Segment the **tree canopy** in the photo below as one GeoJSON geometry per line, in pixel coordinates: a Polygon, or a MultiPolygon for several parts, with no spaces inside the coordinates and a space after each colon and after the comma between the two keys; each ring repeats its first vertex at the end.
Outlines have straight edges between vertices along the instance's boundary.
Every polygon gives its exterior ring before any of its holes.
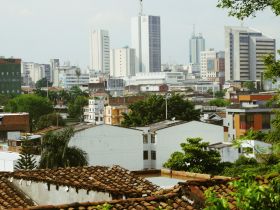
{"type": "Polygon", "coordinates": [[[230,102],[227,100],[219,98],[215,98],[217,99],[214,99],[210,101],[209,100],[209,105],[212,106],[222,107],[226,107],[226,106],[230,105],[230,102]]]}
{"type": "Polygon", "coordinates": [[[220,153],[217,151],[208,149],[209,143],[207,142],[202,142],[202,138],[187,138],[185,143],[182,143],[181,146],[183,152],[174,152],[166,163],[164,163],[164,166],[173,170],[186,171],[200,173],[217,173],[219,170],[219,165],[221,160],[220,153]]]}
{"type": "Polygon", "coordinates": [[[29,95],[20,95],[10,100],[6,106],[5,107],[5,111],[12,112],[27,112],[29,113],[30,123],[31,130],[36,127],[37,124],[39,119],[42,115],[45,115],[50,113],[54,110],[53,109],[52,105],[48,99],[46,98],[31,94],[27,94],[29,95]]]}
{"type": "Polygon", "coordinates": [[[71,138],[74,134],[73,128],[67,128],[60,132],[55,133],[51,132],[48,133],[44,136],[42,144],[42,153],[40,162],[39,167],[42,168],[50,168],[67,167],[71,167],[84,166],[88,165],[87,153],[80,149],[74,146],[70,147],[69,144],[71,138]]]}
{"type": "MultiPolygon", "coordinates": [[[[128,127],[139,126],[143,126],[165,120],[166,116],[166,100],[165,96],[157,95],[150,95],[145,99],[129,105],[129,109],[132,110],[127,114],[123,113],[124,117],[124,121],[122,123],[123,126],[128,127]]],[[[186,100],[184,100],[182,95],[177,94],[172,94],[167,100],[167,117],[169,120],[173,118],[177,120],[189,121],[194,120],[199,120],[200,111],[194,109],[194,105],[190,102],[186,100]]]]}
{"type": "Polygon", "coordinates": [[[46,77],[43,78],[37,81],[35,85],[36,89],[39,89],[43,87],[51,87],[52,86],[52,82],[49,82],[46,77]]]}
{"type": "Polygon", "coordinates": [[[37,163],[35,158],[33,154],[32,153],[32,144],[29,144],[28,140],[26,140],[22,142],[22,146],[20,154],[20,157],[15,166],[15,169],[18,170],[32,170],[36,168],[37,167],[37,163]]]}
{"type": "Polygon", "coordinates": [[[280,15],[280,1],[278,0],[219,0],[217,5],[220,9],[221,8],[229,9],[229,15],[237,18],[242,20],[243,19],[251,16],[255,17],[257,11],[262,11],[267,8],[270,8],[275,15],[278,16],[280,15]]]}

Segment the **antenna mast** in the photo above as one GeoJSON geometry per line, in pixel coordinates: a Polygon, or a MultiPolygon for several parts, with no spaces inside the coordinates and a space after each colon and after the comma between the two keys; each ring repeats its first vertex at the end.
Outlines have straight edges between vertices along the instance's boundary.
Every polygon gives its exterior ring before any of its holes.
{"type": "Polygon", "coordinates": [[[193,36],[195,36],[195,24],[193,24],[193,36]]]}
{"type": "Polygon", "coordinates": [[[139,0],[140,4],[140,7],[139,16],[142,16],[143,14],[143,0],[139,0]]]}

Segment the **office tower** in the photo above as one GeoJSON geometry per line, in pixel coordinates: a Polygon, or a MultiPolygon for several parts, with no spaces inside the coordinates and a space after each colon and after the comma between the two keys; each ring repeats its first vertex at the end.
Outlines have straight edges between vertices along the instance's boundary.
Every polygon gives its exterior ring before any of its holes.
{"type": "Polygon", "coordinates": [[[110,40],[108,31],[104,30],[95,30],[91,32],[91,44],[90,48],[91,52],[91,59],[90,68],[95,71],[104,74],[109,74],[110,72],[110,40]]]}
{"type": "Polygon", "coordinates": [[[32,62],[22,62],[21,70],[23,81],[24,84],[28,86],[35,86],[36,82],[44,78],[46,78],[51,82],[52,73],[50,69],[51,69],[50,65],[48,64],[40,64],[32,62]]]}
{"type": "Polygon", "coordinates": [[[224,52],[222,51],[217,52],[213,49],[209,49],[209,50],[201,52],[200,61],[200,75],[202,79],[212,81],[219,82],[220,84],[224,84],[223,80],[224,76],[224,52]]]}
{"type": "Polygon", "coordinates": [[[110,62],[111,60],[110,66],[111,64],[110,71],[110,76],[117,77],[125,77],[134,76],[135,74],[135,49],[129,48],[121,48],[119,49],[111,49],[110,56],[110,62]]]}
{"type": "Polygon", "coordinates": [[[0,94],[20,94],[21,92],[21,59],[16,59],[10,58],[4,59],[6,58],[0,58],[0,94]]]}
{"type": "Polygon", "coordinates": [[[205,40],[202,35],[203,34],[195,35],[195,32],[193,32],[193,34],[190,40],[189,41],[189,51],[190,61],[189,59],[190,64],[199,65],[200,63],[200,53],[203,51],[205,51],[205,40]]]}
{"type": "Polygon", "coordinates": [[[140,72],[144,73],[155,72],[161,72],[161,37],[160,16],[145,16],[140,12],[139,16],[132,18],[131,24],[132,42],[132,46],[136,51],[136,73],[140,72]]]}
{"type": "Polygon", "coordinates": [[[260,81],[265,68],[263,60],[264,56],[271,54],[275,55],[275,39],[273,39],[264,35],[260,32],[250,28],[246,27],[234,27],[226,26],[225,29],[225,81],[234,80],[245,81],[247,80],[260,81]]]}

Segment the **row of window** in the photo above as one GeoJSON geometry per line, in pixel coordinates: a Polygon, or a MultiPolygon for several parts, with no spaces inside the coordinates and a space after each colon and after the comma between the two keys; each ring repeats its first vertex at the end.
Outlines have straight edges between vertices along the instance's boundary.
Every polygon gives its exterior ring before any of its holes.
{"type": "MultiPolygon", "coordinates": [[[[143,160],[148,160],[149,158],[149,153],[146,149],[144,152],[143,150],[143,160]]],[[[151,160],[156,160],[156,151],[152,150],[151,153],[151,160]]]]}
{"type": "MultiPolygon", "coordinates": [[[[143,144],[148,144],[148,134],[143,134],[143,144]]],[[[155,134],[151,134],[151,143],[154,144],[155,144],[155,134]]]]}

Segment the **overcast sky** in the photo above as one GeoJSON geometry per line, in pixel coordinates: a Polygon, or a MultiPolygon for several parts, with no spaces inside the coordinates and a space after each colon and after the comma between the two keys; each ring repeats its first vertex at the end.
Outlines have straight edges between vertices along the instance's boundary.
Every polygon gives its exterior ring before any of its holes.
{"type": "MultiPolygon", "coordinates": [[[[84,68],[89,65],[89,34],[90,28],[100,28],[109,30],[112,48],[117,48],[125,46],[130,46],[130,21],[131,17],[137,15],[139,9],[138,0],[0,0],[0,55],[8,57],[12,56],[21,58],[25,61],[29,61],[41,63],[48,63],[50,58],[58,58],[64,61],[68,60],[73,64],[78,65],[84,68]]],[[[224,25],[240,25],[241,22],[231,17],[227,17],[227,11],[216,8],[217,0],[144,0],[144,13],[148,15],[157,15],[161,16],[162,49],[162,63],[175,63],[179,64],[188,62],[188,40],[192,33],[193,24],[196,24],[196,31],[202,33],[206,40],[206,47],[220,50],[224,50],[224,25]]],[[[263,12],[258,13],[256,18],[245,20],[243,25],[255,28],[276,39],[278,48],[280,48],[280,17],[276,17],[273,13],[268,10],[263,12]]]]}

